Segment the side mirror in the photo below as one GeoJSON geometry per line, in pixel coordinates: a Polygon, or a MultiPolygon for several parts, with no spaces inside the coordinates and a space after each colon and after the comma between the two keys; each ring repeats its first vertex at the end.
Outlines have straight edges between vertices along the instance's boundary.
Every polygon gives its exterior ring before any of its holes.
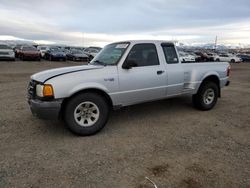
{"type": "Polygon", "coordinates": [[[125,62],[122,66],[123,69],[131,69],[133,67],[137,67],[137,63],[133,60],[129,60],[125,61],[125,62]]]}

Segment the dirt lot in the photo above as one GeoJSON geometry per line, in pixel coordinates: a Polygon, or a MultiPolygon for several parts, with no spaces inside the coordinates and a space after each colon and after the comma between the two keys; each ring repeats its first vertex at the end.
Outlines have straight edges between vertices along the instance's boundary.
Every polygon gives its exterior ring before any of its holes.
{"type": "Polygon", "coordinates": [[[214,110],[207,112],[198,111],[193,108],[189,97],[154,102],[126,108],[113,112],[110,120],[105,128],[98,135],[90,137],[78,137],[69,132],[64,126],[62,122],[42,121],[32,116],[26,101],[26,89],[30,75],[38,71],[50,68],[75,65],[81,63],[53,62],[0,62],[0,187],[88,187],[109,188],[124,187],[147,188],[154,187],[144,177],[148,177],[156,183],[158,187],[185,187],[189,188],[212,187],[250,187],[250,63],[232,65],[231,86],[223,90],[223,96],[214,110]]]}

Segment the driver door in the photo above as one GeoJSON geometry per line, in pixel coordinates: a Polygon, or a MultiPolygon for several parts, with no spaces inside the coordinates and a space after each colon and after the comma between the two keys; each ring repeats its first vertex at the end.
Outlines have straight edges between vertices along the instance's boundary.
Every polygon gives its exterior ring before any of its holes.
{"type": "Polygon", "coordinates": [[[158,55],[157,50],[155,44],[146,43],[144,44],[135,44],[130,51],[124,63],[123,64],[123,68],[119,66],[119,85],[120,83],[119,102],[123,105],[128,105],[157,99],[162,98],[166,96],[167,74],[164,66],[160,64],[158,55]],[[124,68],[126,63],[133,62],[134,66],[129,68],[124,68]]]}

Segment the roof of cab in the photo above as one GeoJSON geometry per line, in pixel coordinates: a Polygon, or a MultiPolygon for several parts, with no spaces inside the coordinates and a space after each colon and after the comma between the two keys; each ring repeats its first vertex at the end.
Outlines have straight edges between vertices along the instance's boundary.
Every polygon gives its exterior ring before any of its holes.
{"type": "Polygon", "coordinates": [[[116,43],[123,43],[128,42],[133,44],[146,43],[156,43],[154,44],[159,43],[157,44],[161,43],[159,44],[164,43],[169,43],[174,44],[174,42],[172,41],[156,40],[128,40],[126,41],[113,42],[116,43]]]}

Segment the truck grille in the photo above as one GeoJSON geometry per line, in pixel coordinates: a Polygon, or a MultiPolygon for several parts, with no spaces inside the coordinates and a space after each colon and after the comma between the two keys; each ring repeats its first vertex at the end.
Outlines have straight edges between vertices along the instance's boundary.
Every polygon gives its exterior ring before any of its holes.
{"type": "Polygon", "coordinates": [[[0,55],[9,55],[9,53],[7,52],[0,52],[0,55]]]}
{"type": "Polygon", "coordinates": [[[35,98],[36,90],[36,86],[38,83],[36,81],[32,80],[29,82],[28,89],[28,94],[27,92],[28,97],[28,100],[33,99],[35,98]]]}

